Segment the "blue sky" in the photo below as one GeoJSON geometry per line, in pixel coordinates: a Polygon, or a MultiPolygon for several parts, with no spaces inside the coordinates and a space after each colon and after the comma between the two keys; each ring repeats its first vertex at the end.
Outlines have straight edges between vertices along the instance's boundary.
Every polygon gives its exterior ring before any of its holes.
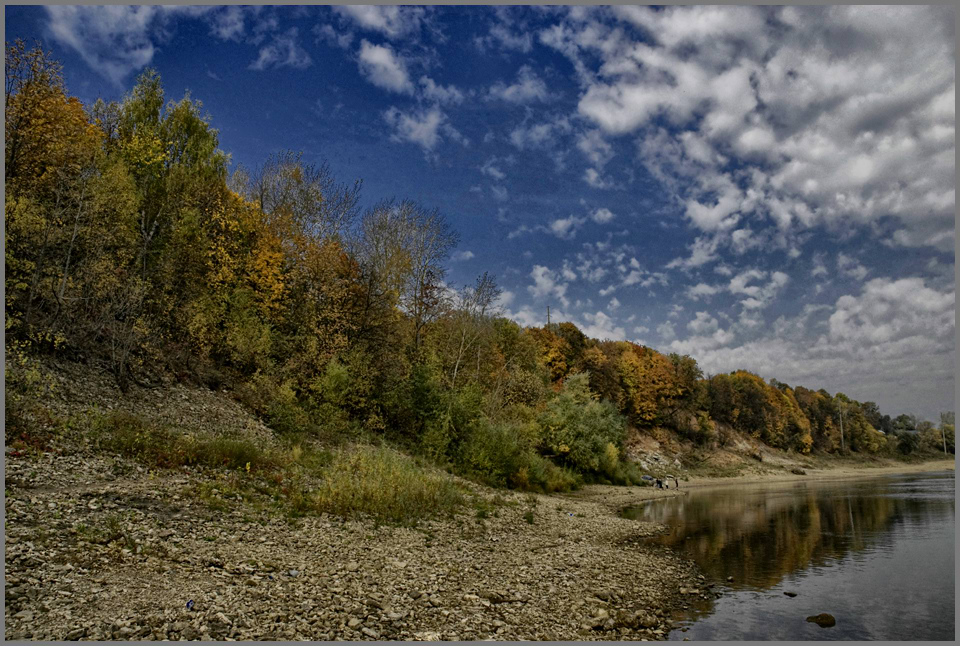
{"type": "Polygon", "coordinates": [[[442,211],[462,236],[447,278],[454,287],[489,269],[504,288],[503,312],[523,324],[543,324],[549,304],[554,320],[571,320],[593,337],[634,340],[664,351],[692,354],[708,374],[743,368],[796,385],[823,388],[878,402],[884,412],[935,416],[954,407],[955,56],[952,9],[931,7],[757,8],[753,7],[587,8],[385,7],[7,7],[6,38],[40,39],[63,62],[68,89],[84,101],[121,98],[144,66],[157,68],[171,100],[188,91],[205,105],[232,161],[253,168],[274,150],[297,149],[312,161],[326,161],[343,182],[362,177],[365,206],[387,197],[413,198],[442,211]]]}

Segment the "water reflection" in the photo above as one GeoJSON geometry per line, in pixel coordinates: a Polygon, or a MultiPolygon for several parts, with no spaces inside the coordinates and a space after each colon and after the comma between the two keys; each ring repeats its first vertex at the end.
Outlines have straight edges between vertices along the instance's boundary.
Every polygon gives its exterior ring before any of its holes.
{"type": "MultiPolygon", "coordinates": [[[[727,585],[749,599],[758,617],[763,616],[757,600],[785,582],[798,589],[808,577],[830,577],[834,588],[847,590],[852,599],[829,597],[833,608],[849,605],[851,617],[856,609],[858,621],[845,617],[845,623],[824,633],[812,633],[809,627],[797,626],[795,630],[804,633],[774,636],[775,630],[756,626],[743,634],[724,636],[702,631],[695,638],[725,639],[830,638],[896,638],[885,634],[876,635],[862,622],[865,607],[879,615],[903,608],[894,599],[930,597],[931,602],[913,615],[926,617],[937,593],[949,600],[949,615],[933,622],[940,626],[934,630],[928,621],[925,629],[953,634],[953,562],[954,486],[953,473],[823,483],[797,483],[771,488],[771,484],[735,486],[689,492],[688,496],[660,501],[623,511],[627,517],[658,522],[671,528],[670,534],[652,539],[686,553],[713,581],[735,580],[727,585]],[[858,590],[858,583],[872,578],[879,586],[889,586],[890,591],[874,599],[871,589],[858,590]]],[[[821,584],[809,583],[805,602],[813,602],[821,584]]],[[[938,639],[932,634],[900,636],[909,639],[938,639]]],[[[718,612],[715,608],[699,606],[697,614],[718,612]]],[[[736,611],[747,622],[749,613],[742,608],[736,611]]],[[[872,626],[886,625],[880,618],[872,626]]]]}

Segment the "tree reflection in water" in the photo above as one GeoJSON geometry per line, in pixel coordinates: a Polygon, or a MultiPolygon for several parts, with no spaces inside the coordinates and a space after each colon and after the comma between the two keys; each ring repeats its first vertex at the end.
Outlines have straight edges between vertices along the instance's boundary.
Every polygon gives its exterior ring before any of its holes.
{"type": "Polygon", "coordinates": [[[665,500],[624,510],[625,517],[658,522],[671,528],[671,532],[652,541],[679,549],[696,561],[705,573],[718,582],[734,576],[734,586],[763,589],[775,586],[788,575],[807,569],[820,567],[867,550],[882,551],[890,546],[892,528],[902,525],[919,528],[954,512],[952,477],[941,495],[911,490],[909,481],[875,478],[864,481],[842,481],[830,483],[798,483],[785,486],[765,485],[745,485],[690,492],[688,496],[665,500]]]}

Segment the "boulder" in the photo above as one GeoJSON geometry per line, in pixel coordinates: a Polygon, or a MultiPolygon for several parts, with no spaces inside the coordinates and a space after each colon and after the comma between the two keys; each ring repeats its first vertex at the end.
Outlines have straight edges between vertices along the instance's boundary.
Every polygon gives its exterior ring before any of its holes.
{"type": "Polygon", "coordinates": [[[806,621],[818,624],[822,628],[828,628],[836,625],[836,620],[830,613],[821,613],[820,614],[806,617],[806,621]]]}

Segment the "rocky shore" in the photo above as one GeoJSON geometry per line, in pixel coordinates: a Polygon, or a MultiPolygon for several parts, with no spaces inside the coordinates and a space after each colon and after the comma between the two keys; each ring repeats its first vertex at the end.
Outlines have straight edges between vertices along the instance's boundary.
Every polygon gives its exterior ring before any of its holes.
{"type": "MultiPolygon", "coordinates": [[[[669,612],[707,589],[692,565],[668,550],[644,544],[643,538],[659,531],[659,527],[620,518],[606,504],[578,497],[501,494],[488,513],[475,512],[406,529],[322,516],[288,519],[240,508],[219,512],[189,495],[193,472],[147,473],[135,465],[102,456],[6,456],[6,635],[8,639],[135,639],[290,640],[661,639],[669,632],[669,612]]],[[[634,488],[640,496],[666,493],[634,488]]]]}
{"type": "MultiPolygon", "coordinates": [[[[403,527],[322,515],[290,516],[267,504],[250,504],[230,490],[222,472],[197,468],[149,469],[143,464],[91,449],[81,431],[64,422],[90,411],[126,410],[197,436],[235,435],[270,443],[273,432],[224,394],[176,385],[155,389],[135,388],[121,397],[107,377],[69,364],[50,371],[56,380],[40,408],[68,430],[46,450],[5,450],[5,637],[14,640],[182,640],[659,640],[668,636],[674,611],[714,598],[713,585],[675,552],[643,540],[664,528],[619,517],[619,509],[653,498],[682,495],[690,488],[726,482],[695,478],[681,481],[681,488],[589,486],[569,495],[534,495],[497,491],[466,482],[474,501],[454,516],[403,527]]],[[[734,481],[815,478],[884,471],[849,467],[850,473],[810,470],[806,475],[758,474],[734,481]]],[[[910,470],[902,463],[885,469],[910,470]]]]}

